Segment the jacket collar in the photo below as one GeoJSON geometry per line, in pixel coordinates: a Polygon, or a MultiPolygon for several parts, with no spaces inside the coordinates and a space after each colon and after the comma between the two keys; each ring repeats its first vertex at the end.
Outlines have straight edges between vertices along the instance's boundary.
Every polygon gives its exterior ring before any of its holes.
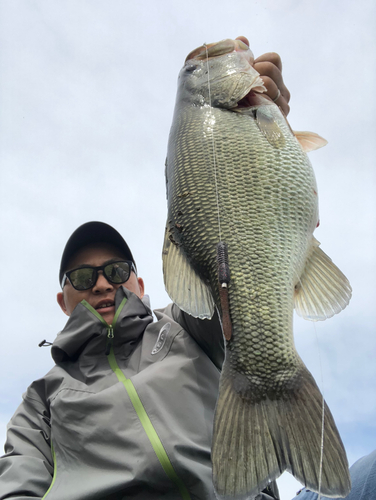
{"type": "MultiPolygon", "coordinates": [[[[106,338],[108,331],[108,325],[103,321],[89,308],[85,306],[83,301],[77,305],[67,322],[65,327],[57,336],[52,346],[51,353],[54,360],[57,363],[69,360],[76,360],[80,355],[84,353],[85,357],[94,355],[105,351],[106,338]]],[[[130,343],[134,344],[137,339],[143,334],[147,325],[153,321],[148,297],[146,296],[141,300],[133,293],[121,286],[116,293],[115,300],[115,307],[117,312],[125,297],[125,303],[119,313],[114,330],[115,340],[115,346],[119,346],[130,343]]]]}

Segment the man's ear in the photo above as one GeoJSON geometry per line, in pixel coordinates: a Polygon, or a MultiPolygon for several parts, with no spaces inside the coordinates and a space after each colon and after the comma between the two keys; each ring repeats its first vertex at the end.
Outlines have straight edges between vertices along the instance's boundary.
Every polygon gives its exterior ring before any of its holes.
{"type": "Polygon", "coordinates": [[[64,299],[63,294],[62,292],[58,292],[57,295],[57,301],[60,307],[65,314],[69,316],[69,314],[68,314],[64,299]]]}
{"type": "Polygon", "coordinates": [[[144,282],[142,278],[137,278],[140,290],[140,297],[141,299],[144,295],[145,286],[144,288],[144,282]]]}

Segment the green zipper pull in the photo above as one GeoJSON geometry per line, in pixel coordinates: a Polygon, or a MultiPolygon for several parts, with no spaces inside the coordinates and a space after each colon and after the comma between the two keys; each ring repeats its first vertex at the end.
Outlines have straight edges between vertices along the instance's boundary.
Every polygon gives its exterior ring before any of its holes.
{"type": "Polygon", "coordinates": [[[112,326],[113,325],[108,325],[107,330],[107,338],[106,345],[105,354],[107,357],[110,353],[113,342],[114,334],[114,330],[112,326]]]}

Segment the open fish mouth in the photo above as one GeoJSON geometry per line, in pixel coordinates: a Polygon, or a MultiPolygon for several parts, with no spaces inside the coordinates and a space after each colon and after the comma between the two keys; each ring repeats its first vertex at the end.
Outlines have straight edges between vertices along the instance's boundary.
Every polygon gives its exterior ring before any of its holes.
{"type": "Polygon", "coordinates": [[[262,95],[262,91],[260,90],[253,90],[253,89],[247,93],[243,98],[238,101],[237,106],[235,110],[251,108],[258,106],[262,104],[266,104],[270,103],[270,101],[262,95]]]}

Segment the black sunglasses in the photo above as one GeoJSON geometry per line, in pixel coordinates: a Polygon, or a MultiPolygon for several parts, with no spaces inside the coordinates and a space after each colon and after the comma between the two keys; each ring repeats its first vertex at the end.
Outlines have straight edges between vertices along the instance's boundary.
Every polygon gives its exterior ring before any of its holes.
{"type": "Polygon", "coordinates": [[[96,267],[90,266],[85,266],[66,272],[62,279],[61,288],[64,288],[67,278],[75,289],[81,291],[90,289],[95,286],[98,278],[98,271],[102,271],[105,277],[110,283],[117,284],[125,283],[129,278],[132,271],[137,272],[132,261],[117,261],[101,266],[96,267]]]}

